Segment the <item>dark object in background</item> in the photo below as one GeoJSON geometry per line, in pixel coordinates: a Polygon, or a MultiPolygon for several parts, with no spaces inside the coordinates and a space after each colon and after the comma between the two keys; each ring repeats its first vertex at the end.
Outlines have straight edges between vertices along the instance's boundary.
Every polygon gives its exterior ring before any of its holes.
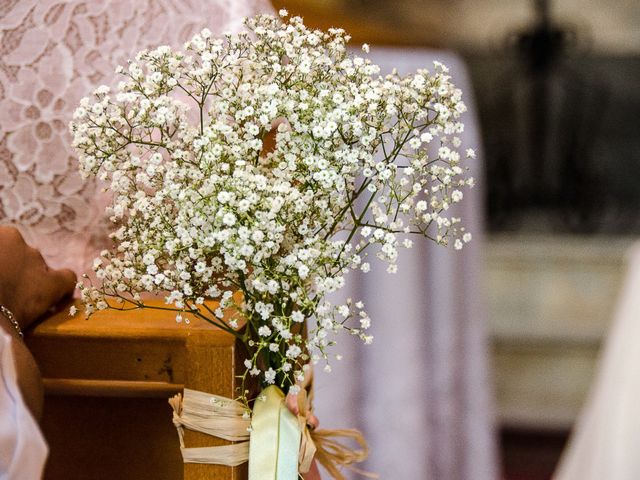
{"type": "Polygon", "coordinates": [[[501,428],[500,432],[501,454],[504,480],[549,480],[552,476],[559,461],[569,436],[568,432],[563,430],[531,430],[515,428],[501,428]]]}
{"type": "Polygon", "coordinates": [[[572,27],[554,24],[550,17],[548,0],[534,0],[537,19],[530,29],[512,34],[507,38],[507,50],[516,53],[517,61],[503,72],[494,88],[494,98],[489,119],[483,118],[487,156],[489,229],[494,230],[535,229],[540,230],[589,232],[601,229],[605,210],[612,204],[603,177],[606,166],[598,161],[596,146],[602,130],[602,122],[609,103],[609,89],[598,76],[579,68],[579,61],[589,57],[585,34],[580,34],[572,27]]]}

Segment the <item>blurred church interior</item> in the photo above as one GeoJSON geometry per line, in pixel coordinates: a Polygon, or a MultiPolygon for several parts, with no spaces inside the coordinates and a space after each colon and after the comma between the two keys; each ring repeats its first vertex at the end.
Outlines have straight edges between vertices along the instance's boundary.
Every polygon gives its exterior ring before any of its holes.
{"type": "Polygon", "coordinates": [[[610,326],[626,269],[626,253],[640,232],[640,133],[637,120],[640,114],[640,4],[632,0],[609,2],[566,0],[522,0],[507,2],[492,0],[280,0],[273,3],[305,17],[305,21],[319,27],[344,26],[357,43],[451,49],[463,57],[470,72],[482,134],[485,166],[484,189],[485,225],[483,291],[487,309],[502,472],[507,480],[543,480],[551,477],[593,381],[600,348],[610,326]]]}
{"type": "MultiPolygon", "coordinates": [[[[424,474],[432,480],[551,480],[597,379],[602,352],[617,314],[622,293],[627,280],[630,251],[640,235],[640,2],[636,0],[271,0],[273,6],[304,17],[306,25],[321,28],[340,26],[352,34],[352,44],[370,43],[372,56],[378,47],[444,52],[466,68],[471,86],[473,132],[480,132],[478,150],[482,152],[477,184],[479,226],[470,245],[479,266],[461,267],[445,255],[415,267],[437,271],[418,288],[438,299],[440,274],[444,271],[453,286],[481,302],[483,313],[443,333],[434,324],[419,331],[443,336],[453,351],[437,357],[445,363],[461,349],[456,372],[465,382],[444,378],[447,391],[429,391],[441,399],[452,392],[459,395],[456,406],[439,405],[428,414],[448,416],[440,426],[438,418],[426,418],[425,425],[442,429],[444,435],[430,439],[428,430],[413,433],[432,445],[426,456],[437,456],[451,445],[449,463],[434,461],[432,465],[457,474],[424,474]],[[495,431],[473,422],[475,409],[482,410],[483,423],[490,409],[495,431]],[[464,435],[455,436],[465,429],[474,430],[486,441],[487,451],[464,435]],[[482,475],[473,475],[473,456],[479,452],[487,468],[482,475]],[[481,383],[491,398],[476,398],[467,383],[481,383]],[[489,351],[489,381],[484,382],[484,346],[489,351]],[[482,378],[474,378],[474,358],[480,358],[482,378]],[[462,444],[469,457],[457,458],[456,448],[462,444]],[[457,423],[456,414],[464,409],[469,417],[457,423]],[[475,335],[473,342],[456,334],[475,335]]],[[[358,389],[369,382],[381,390],[394,390],[369,371],[342,373],[336,371],[332,380],[319,380],[316,384],[317,399],[322,399],[321,382],[352,383],[353,397],[339,397],[357,413],[361,426],[335,420],[338,427],[360,427],[368,438],[367,425],[387,412],[384,404],[362,414],[358,389]]],[[[132,355],[122,372],[141,371],[145,381],[169,378],[172,384],[185,384],[184,376],[212,376],[211,372],[186,369],[181,339],[173,358],[157,355],[149,360],[162,366],[152,371],[142,356],[132,355]]],[[[121,402],[124,410],[144,411],[144,405],[115,398],[111,404],[94,400],[104,394],[99,388],[72,404],[64,383],[56,383],[58,389],[49,400],[49,410],[92,416],[102,408],[109,415],[121,402]]],[[[154,393],[153,414],[162,419],[157,436],[170,439],[156,448],[152,443],[155,433],[148,437],[159,458],[137,459],[144,476],[147,466],[168,457],[182,471],[174,428],[170,423],[165,389],[154,393]]],[[[84,370],[80,353],[64,348],[61,362],[84,370]]],[[[467,301],[450,295],[453,315],[471,317],[475,310],[458,306],[467,301]]],[[[100,441],[117,459],[123,459],[121,444],[101,437],[100,441]]],[[[60,438],[74,437],[62,423],[44,423],[60,438]]],[[[426,364],[441,353],[437,340],[421,339],[435,349],[421,360],[426,364]]],[[[227,367],[226,387],[233,394],[234,371],[227,367]]],[[[639,474],[597,477],[618,480],[640,479],[639,474]]],[[[117,369],[106,354],[106,379],[117,369]]],[[[145,422],[134,416],[130,430],[142,430],[145,422]]],[[[377,448],[392,457],[394,446],[379,443],[377,448]]],[[[365,365],[372,358],[355,351],[349,352],[365,365]]],[[[592,480],[577,474],[554,480],[592,480]]],[[[640,364],[625,371],[640,379],[640,364]]],[[[386,346],[389,357],[408,353],[386,346]]],[[[87,358],[102,352],[89,344],[87,358]]],[[[98,374],[87,367],[89,386],[98,374]]],[[[331,414],[320,417],[325,426],[332,422],[331,414]]],[[[195,342],[193,349],[199,355],[206,349],[195,342]]],[[[435,380],[441,365],[431,362],[435,380]]],[[[428,323],[423,316],[416,314],[415,323],[428,323]]],[[[379,429],[390,438],[401,433],[379,429]]],[[[342,403],[334,398],[325,396],[325,403],[342,403]]],[[[640,456],[631,460],[640,472],[640,456]]],[[[52,478],[69,478],[67,470],[52,478]]],[[[32,347],[42,340],[36,332],[32,347]]],[[[640,425],[634,438],[640,442],[640,425]]],[[[81,429],[74,436],[82,441],[81,429]]],[[[58,448],[66,455],[65,443],[58,448]]]]}

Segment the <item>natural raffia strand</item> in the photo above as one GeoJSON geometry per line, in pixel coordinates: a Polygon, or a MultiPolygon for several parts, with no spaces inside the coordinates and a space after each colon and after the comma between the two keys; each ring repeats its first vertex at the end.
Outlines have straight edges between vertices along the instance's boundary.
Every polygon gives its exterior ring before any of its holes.
{"type": "Polygon", "coordinates": [[[334,479],[339,480],[345,479],[339,469],[341,467],[346,467],[359,474],[368,478],[379,478],[376,474],[356,469],[351,465],[364,461],[368,455],[368,444],[360,432],[354,429],[326,429],[312,430],[308,428],[308,419],[312,413],[312,393],[307,393],[307,389],[301,389],[298,395],[298,406],[299,410],[298,421],[303,433],[300,447],[299,462],[301,474],[309,471],[311,463],[314,458],[321,464],[334,479]],[[359,444],[360,450],[352,449],[337,441],[339,437],[352,440],[359,444]]]}
{"type": "Polygon", "coordinates": [[[368,447],[366,442],[362,435],[358,430],[352,429],[322,429],[312,432],[311,435],[316,446],[315,458],[327,471],[336,480],[346,480],[340,471],[338,467],[345,467],[362,476],[373,479],[380,478],[377,474],[360,470],[351,465],[364,461],[368,455],[368,447]],[[360,445],[361,450],[354,450],[337,441],[337,437],[354,440],[360,445]]]}
{"type": "Polygon", "coordinates": [[[177,429],[184,463],[196,463],[217,464],[229,466],[237,466],[247,461],[249,456],[249,435],[250,419],[245,417],[245,407],[238,401],[223,397],[185,388],[184,395],[178,394],[168,400],[173,409],[173,422],[177,429]],[[184,442],[184,428],[204,433],[213,436],[231,441],[242,442],[231,445],[196,448],[186,448],[184,442]]]}
{"type": "MultiPolygon", "coordinates": [[[[246,409],[242,403],[228,398],[189,389],[184,389],[184,396],[178,394],[168,400],[173,409],[173,420],[178,432],[184,463],[200,463],[236,466],[248,461],[249,454],[250,419],[245,415],[246,409]],[[184,442],[184,432],[185,428],[239,443],[217,447],[186,448],[184,442]]],[[[304,473],[308,472],[314,457],[335,480],[345,480],[339,468],[345,467],[368,478],[379,478],[376,475],[353,468],[352,464],[363,461],[368,456],[368,447],[361,433],[353,429],[323,429],[311,431],[307,425],[307,418],[311,413],[311,396],[303,389],[298,395],[298,403],[300,410],[298,420],[303,432],[299,455],[300,472],[304,473]],[[351,449],[336,439],[341,437],[357,442],[362,449],[357,450],[351,449]]]]}

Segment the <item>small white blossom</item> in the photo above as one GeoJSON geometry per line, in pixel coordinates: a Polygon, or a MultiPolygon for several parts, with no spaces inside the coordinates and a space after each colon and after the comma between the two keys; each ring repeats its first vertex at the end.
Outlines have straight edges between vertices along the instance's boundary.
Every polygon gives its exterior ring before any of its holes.
{"type": "Polygon", "coordinates": [[[296,359],[301,353],[301,348],[296,345],[290,345],[285,354],[287,358],[296,359]]]}
{"type": "Polygon", "coordinates": [[[462,192],[458,190],[454,190],[451,195],[451,198],[454,203],[456,203],[462,200],[463,196],[463,194],[462,192]]]}
{"type": "Polygon", "coordinates": [[[268,326],[261,326],[258,330],[258,334],[261,336],[267,337],[271,335],[272,331],[271,330],[268,326]]]}
{"type": "Polygon", "coordinates": [[[292,385],[289,390],[289,394],[293,395],[297,395],[300,391],[300,389],[301,389],[299,385],[292,385]]]}
{"type": "Polygon", "coordinates": [[[223,218],[223,223],[228,226],[232,226],[235,225],[236,221],[236,216],[232,213],[226,213],[223,218]]]}
{"type": "Polygon", "coordinates": [[[227,34],[217,39],[207,28],[191,38],[180,52],[166,45],[140,52],[126,67],[116,69],[121,80],[113,92],[104,85],[79,102],[70,125],[82,176],[96,175],[112,193],[107,215],[113,224],[114,249],[102,252],[93,265],[97,286],[84,279],[79,286],[87,315],[110,306],[110,297],[122,303],[144,304],[144,292],[165,293],[166,308],[176,310],[176,322],[189,323],[187,313],[196,308],[214,324],[243,338],[249,353],[245,374],[296,392],[305,372],[296,365],[327,359],[337,331],[350,332],[369,344],[373,337],[364,334],[371,323],[360,302],[333,305],[327,296],[343,288],[350,270],[371,271],[370,254],[386,263],[387,272],[396,273],[400,247],[412,248],[412,241],[398,234],[417,233],[458,249],[472,239],[459,219],[448,215],[474,183],[466,174],[465,162],[477,155],[469,148],[461,155],[464,103],[446,67],[437,61],[432,72],[422,69],[404,78],[395,71],[381,79],[379,67],[367,59],[348,54],[348,35],[342,29],[312,30],[282,8],[278,16],[262,15],[244,19],[249,34],[227,34]],[[306,338],[299,333],[306,318],[313,319],[306,338]],[[264,151],[267,131],[274,135],[272,149],[264,151]],[[249,324],[246,336],[238,331],[240,317],[249,324]]]}
{"type": "Polygon", "coordinates": [[[266,382],[266,383],[271,384],[275,383],[276,376],[276,372],[271,368],[268,369],[268,370],[264,372],[264,378],[266,382]]]}
{"type": "Polygon", "coordinates": [[[420,138],[415,137],[409,140],[409,145],[412,147],[410,148],[416,149],[420,148],[420,147],[422,143],[420,138]]]}

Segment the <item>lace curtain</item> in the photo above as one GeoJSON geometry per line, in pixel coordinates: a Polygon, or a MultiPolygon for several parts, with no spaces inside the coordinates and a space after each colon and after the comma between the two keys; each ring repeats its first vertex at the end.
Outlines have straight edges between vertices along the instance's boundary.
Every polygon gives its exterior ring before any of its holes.
{"type": "Polygon", "coordinates": [[[197,31],[206,26],[216,33],[240,29],[242,17],[270,8],[266,0],[122,0],[87,1],[75,0],[3,0],[0,4],[0,176],[0,223],[17,225],[28,243],[39,248],[52,267],[71,267],[79,273],[86,270],[96,252],[106,245],[108,227],[102,213],[104,205],[96,182],[83,182],[78,173],[75,155],[70,145],[68,124],[79,100],[101,84],[113,85],[116,81],[114,69],[142,49],[167,44],[178,48],[197,31]]]}

